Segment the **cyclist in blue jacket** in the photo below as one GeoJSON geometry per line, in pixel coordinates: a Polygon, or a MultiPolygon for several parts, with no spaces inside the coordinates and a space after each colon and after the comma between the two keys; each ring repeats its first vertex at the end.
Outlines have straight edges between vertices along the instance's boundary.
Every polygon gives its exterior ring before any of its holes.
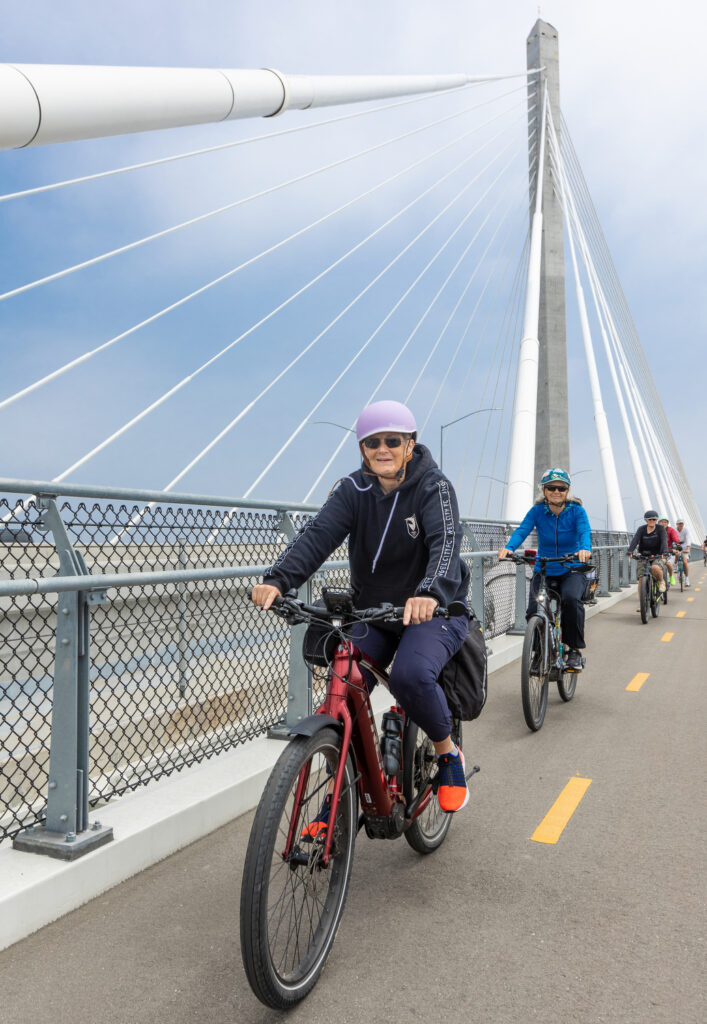
{"type": "MultiPolygon", "coordinates": [[[[579,499],[569,495],[571,481],[568,473],[563,469],[554,467],[546,471],[540,481],[542,493],[521,523],[498,553],[499,560],[516,550],[534,528],[538,538],[538,557],[560,556],[576,552],[579,564],[588,562],[591,555],[591,540],[588,516],[579,499]]],[[[572,671],[581,671],[583,663],[580,651],[585,648],[584,631],[584,606],[582,600],[585,583],[583,574],[572,570],[572,566],[558,562],[546,564],[546,574],[561,597],[562,638],[570,649],[566,665],[572,671]]],[[[537,608],[536,597],[540,576],[537,562],[531,584],[526,619],[535,613],[537,608]]]]}

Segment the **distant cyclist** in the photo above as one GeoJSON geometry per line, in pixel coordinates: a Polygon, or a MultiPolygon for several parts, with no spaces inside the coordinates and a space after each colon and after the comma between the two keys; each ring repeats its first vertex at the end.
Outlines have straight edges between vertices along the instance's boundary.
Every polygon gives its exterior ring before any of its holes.
{"type": "Polygon", "coordinates": [[[707,535],[701,546],[703,552],[703,556],[704,564],[707,565],[707,535]]]}
{"type": "Polygon", "coordinates": [[[651,574],[659,583],[659,589],[662,594],[667,588],[663,577],[665,566],[663,561],[668,553],[668,543],[665,529],[658,525],[658,512],[651,509],[646,511],[644,517],[646,523],[638,528],[629,546],[628,553],[629,557],[633,557],[633,552],[637,549],[638,561],[638,592],[640,601],[641,579],[644,573],[646,561],[649,557],[654,556],[651,566],[651,574]]]}
{"type": "Polygon", "coordinates": [[[676,530],[670,526],[668,518],[664,516],[658,520],[658,525],[663,527],[666,533],[668,549],[668,554],[666,560],[670,584],[675,585],[676,581],[674,576],[675,566],[675,556],[677,552],[679,544],[679,537],[676,530]]]}
{"type": "MultiPolygon", "coordinates": [[[[517,548],[534,529],[538,535],[538,557],[551,557],[577,553],[578,563],[587,563],[591,555],[591,540],[589,518],[580,500],[569,493],[571,482],[569,474],[562,468],[551,468],[544,473],[540,482],[541,493],[518,527],[498,553],[499,559],[503,559],[517,548]]],[[[559,562],[549,562],[546,566],[547,579],[561,595],[561,614],[563,642],[570,648],[566,666],[576,672],[582,671],[582,658],[580,651],[585,648],[584,631],[585,612],[582,598],[585,585],[584,575],[559,562]]],[[[537,610],[536,596],[540,578],[539,567],[536,563],[525,620],[530,618],[537,610]]]]}
{"type": "Polygon", "coordinates": [[[689,559],[691,542],[689,532],[682,518],[676,519],[676,527],[682,551],[678,557],[682,557],[685,576],[685,586],[690,587],[689,574],[689,559]]]}

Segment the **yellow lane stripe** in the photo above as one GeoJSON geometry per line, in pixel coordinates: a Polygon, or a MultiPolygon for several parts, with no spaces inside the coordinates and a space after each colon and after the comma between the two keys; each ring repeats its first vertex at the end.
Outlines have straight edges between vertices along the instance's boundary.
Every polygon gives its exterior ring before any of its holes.
{"type": "Polygon", "coordinates": [[[691,597],[687,598],[687,601],[690,602],[694,601],[694,597],[691,597]]]}
{"type": "Polygon", "coordinates": [[[648,678],[650,674],[648,673],[637,673],[626,688],[627,691],[638,692],[641,688],[643,684],[648,678]]]}
{"type": "Polygon", "coordinates": [[[701,588],[702,587],[696,587],[696,592],[700,592],[701,588]]]}
{"type": "Polygon", "coordinates": [[[563,831],[591,783],[592,779],[575,777],[569,780],[559,796],[531,837],[533,841],[546,844],[555,844],[559,839],[563,831]]]}
{"type": "Polygon", "coordinates": [[[661,641],[664,642],[670,642],[675,634],[672,632],[667,632],[662,636],[661,641]]]}
{"type": "Polygon", "coordinates": [[[686,612],[684,610],[682,611],[681,611],[676,614],[676,618],[681,618],[685,616],[686,612]]]}

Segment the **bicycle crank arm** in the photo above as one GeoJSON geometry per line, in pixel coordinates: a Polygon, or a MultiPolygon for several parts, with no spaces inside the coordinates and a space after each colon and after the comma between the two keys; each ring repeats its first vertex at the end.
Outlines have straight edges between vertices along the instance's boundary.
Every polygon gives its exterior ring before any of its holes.
{"type": "Polygon", "coordinates": [[[481,771],[480,766],[476,765],[475,764],[472,769],[465,777],[467,781],[474,775],[479,772],[481,771]]]}

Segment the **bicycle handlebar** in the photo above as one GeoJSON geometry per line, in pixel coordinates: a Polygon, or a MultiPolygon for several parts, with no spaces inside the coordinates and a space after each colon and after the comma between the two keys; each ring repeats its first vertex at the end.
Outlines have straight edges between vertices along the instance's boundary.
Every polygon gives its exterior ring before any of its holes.
{"type": "Polygon", "coordinates": [[[538,560],[542,566],[549,562],[558,562],[562,564],[577,563],[577,553],[569,553],[558,556],[540,556],[536,554],[528,555],[519,555],[514,552],[509,552],[505,558],[519,564],[535,564],[538,560]]]}
{"type": "MultiPolygon", "coordinates": [[[[362,609],[351,607],[340,610],[333,611],[321,605],[309,605],[290,594],[275,598],[269,610],[286,619],[290,625],[315,622],[331,623],[335,619],[343,619],[345,623],[382,621],[391,622],[402,622],[405,609],[385,602],[379,606],[362,609]]],[[[442,617],[448,619],[456,614],[466,613],[466,608],[460,605],[460,611],[451,610],[443,606],[438,606],[434,609],[433,617],[442,617]]]]}

